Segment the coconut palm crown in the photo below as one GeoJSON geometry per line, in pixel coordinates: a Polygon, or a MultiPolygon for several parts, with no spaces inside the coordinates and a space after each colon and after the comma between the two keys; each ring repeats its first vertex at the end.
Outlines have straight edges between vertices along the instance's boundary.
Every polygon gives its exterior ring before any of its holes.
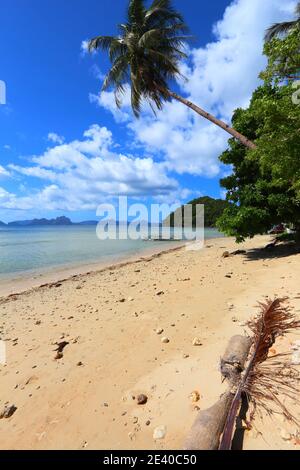
{"type": "Polygon", "coordinates": [[[180,63],[186,56],[184,45],[189,36],[187,36],[188,29],[184,22],[182,15],[173,8],[170,0],[153,0],[148,8],[145,0],[129,0],[126,23],[118,25],[119,35],[115,37],[111,36],[96,36],[88,42],[88,51],[103,50],[108,51],[109,56],[112,66],[104,81],[102,91],[113,87],[117,106],[120,107],[122,102],[122,96],[125,92],[127,83],[131,85],[131,103],[134,114],[138,117],[141,111],[142,100],[146,99],[153,109],[157,108],[161,110],[165,101],[175,99],[227,132],[237,139],[244,145],[250,148],[257,148],[254,143],[222,121],[169,89],[169,83],[180,76],[180,63]]]}
{"type": "Polygon", "coordinates": [[[273,24],[266,32],[265,37],[265,41],[268,42],[275,38],[276,37],[282,35],[287,34],[296,27],[300,28],[300,2],[298,2],[295,11],[295,20],[291,21],[273,24]]]}
{"type": "Polygon", "coordinates": [[[158,109],[162,109],[163,102],[171,97],[166,93],[169,80],[174,79],[180,75],[179,66],[180,60],[186,57],[183,49],[187,31],[187,27],[184,23],[182,16],[172,8],[169,0],[154,0],[151,6],[147,10],[143,0],[130,0],[128,8],[127,23],[119,25],[119,36],[115,37],[109,36],[98,36],[89,41],[89,52],[98,49],[108,50],[112,66],[103,84],[102,91],[114,86],[117,106],[121,105],[121,96],[124,92],[126,83],[131,83],[131,98],[132,108],[136,117],[140,114],[142,98],[146,98],[150,103],[154,103],[158,109]]]}

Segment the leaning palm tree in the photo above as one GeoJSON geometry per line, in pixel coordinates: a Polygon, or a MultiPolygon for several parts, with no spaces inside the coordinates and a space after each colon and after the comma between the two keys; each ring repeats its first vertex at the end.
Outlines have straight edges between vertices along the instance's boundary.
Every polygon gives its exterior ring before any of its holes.
{"type": "Polygon", "coordinates": [[[121,98],[126,89],[126,83],[131,85],[131,103],[134,114],[138,117],[141,111],[142,99],[147,99],[154,112],[154,107],[161,110],[165,101],[177,100],[226,131],[248,148],[256,148],[255,144],[225,123],[169,89],[168,83],[180,76],[180,61],[187,57],[184,51],[185,41],[190,38],[186,35],[188,30],[181,15],[171,6],[171,0],[153,0],[149,9],[145,5],[145,0],[129,0],[127,23],[119,25],[119,35],[115,37],[111,36],[97,36],[89,41],[88,46],[90,52],[101,49],[108,51],[112,66],[104,81],[102,91],[113,87],[117,106],[120,107],[122,102],[121,98]]]}
{"type": "Polygon", "coordinates": [[[265,41],[268,42],[272,40],[274,38],[282,35],[287,34],[293,30],[296,27],[300,28],[300,2],[298,2],[295,11],[295,17],[296,17],[294,21],[285,22],[273,24],[266,32],[265,37],[265,41]]]}

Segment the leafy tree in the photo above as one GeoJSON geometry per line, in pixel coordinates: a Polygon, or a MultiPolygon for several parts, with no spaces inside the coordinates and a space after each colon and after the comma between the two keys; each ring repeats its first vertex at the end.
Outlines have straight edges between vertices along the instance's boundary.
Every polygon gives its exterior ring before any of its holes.
{"type": "Polygon", "coordinates": [[[225,211],[217,223],[218,228],[229,235],[236,237],[237,241],[241,241],[256,234],[266,233],[274,224],[281,223],[292,224],[300,236],[300,108],[292,100],[294,89],[291,81],[282,82],[285,72],[282,73],[280,83],[278,64],[278,52],[286,51],[281,57],[286,59],[291,58],[295,61],[295,70],[299,70],[300,66],[299,54],[295,54],[295,37],[297,37],[299,49],[300,29],[296,35],[295,31],[283,39],[275,39],[266,45],[265,51],[269,60],[268,67],[262,75],[265,79],[265,84],[254,92],[249,108],[245,110],[241,109],[236,110],[233,117],[233,125],[241,132],[246,134],[250,140],[256,140],[257,148],[253,150],[248,150],[232,139],[229,142],[229,149],[222,154],[220,159],[223,163],[231,165],[233,169],[232,175],[221,180],[221,185],[227,189],[227,200],[232,204],[225,211]]]}
{"type": "Polygon", "coordinates": [[[280,83],[285,80],[289,81],[293,81],[300,78],[300,28],[294,28],[288,36],[283,40],[275,37],[272,41],[265,43],[264,52],[268,59],[268,65],[265,71],[260,74],[260,77],[268,83],[280,83]]]}
{"type": "Polygon", "coordinates": [[[134,114],[138,117],[141,111],[141,104],[143,99],[147,100],[153,108],[162,109],[164,102],[174,99],[182,103],[203,117],[223,129],[248,148],[256,148],[255,144],[246,137],[219,119],[172,91],[169,86],[169,82],[180,76],[180,61],[186,57],[184,50],[184,44],[187,39],[187,27],[184,22],[182,15],[173,8],[170,0],[153,0],[152,4],[147,8],[144,0],[129,0],[127,19],[125,23],[119,25],[119,36],[97,36],[89,41],[89,50],[93,51],[101,49],[108,51],[112,66],[103,84],[102,90],[106,90],[112,86],[115,90],[116,105],[120,106],[127,82],[131,84],[131,103],[134,114]]]}

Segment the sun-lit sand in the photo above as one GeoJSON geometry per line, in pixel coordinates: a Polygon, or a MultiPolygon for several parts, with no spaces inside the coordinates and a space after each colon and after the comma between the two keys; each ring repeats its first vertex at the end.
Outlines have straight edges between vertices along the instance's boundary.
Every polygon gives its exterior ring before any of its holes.
{"type": "MultiPolygon", "coordinates": [[[[0,301],[0,337],[7,344],[7,365],[0,365],[0,413],[5,404],[17,406],[17,410],[9,419],[0,419],[0,449],[180,449],[197,413],[197,407],[202,409],[212,405],[226,387],[221,381],[218,363],[228,341],[233,334],[244,332],[243,322],[256,313],[255,304],[266,296],[288,296],[293,307],[300,315],[300,254],[276,257],[250,251],[223,259],[222,253],[227,250],[259,248],[269,242],[270,237],[258,237],[239,246],[231,239],[208,240],[202,251],[187,251],[183,248],[161,255],[86,274],[80,274],[60,282],[29,290],[17,296],[2,297],[0,301]],[[163,439],[155,440],[152,435],[157,426],[165,426],[166,433],[163,439]],[[56,359],[56,343],[67,342],[60,359],[56,359]],[[138,406],[136,398],[141,392],[149,398],[146,404],[138,406]],[[200,400],[194,404],[189,396],[194,390],[199,392],[200,400]],[[200,346],[192,345],[195,338],[199,338],[200,346]],[[162,343],[162,337],[169,338],[169,343],[162,343]]],[[[272,422],[269,418],[255,420],[256,429],[246,432],[244,449],[299,449],[299,440],[287,436],[297,434],[296,426],[283,421],[282,417],[275,417],[272,422]]],[[[293,334],[282,340],[278,340],[274,347],[276,351],[290,350],[292,342],[299,337],[293,334]]],[[[6,291],[20,290],[21,285],[6,285],[6,291]]],[[[300,413],[296,406],[292,403],[293,412],[300,413]]]]}

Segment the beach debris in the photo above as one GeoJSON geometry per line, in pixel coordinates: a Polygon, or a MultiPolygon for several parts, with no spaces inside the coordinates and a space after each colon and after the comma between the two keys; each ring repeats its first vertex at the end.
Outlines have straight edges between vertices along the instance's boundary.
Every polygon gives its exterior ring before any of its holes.
{"type": "Polygon", "coordinates": [[[122,298],[118,300],[118,302],[123,303],[127,300],[124,298],[122,298]]]}
{"type": "Polygon", "coordinates": [[[225,277],[227,278],[231,278],[232,277],[231,274],[226,274],[225,277]]]}
{"type": "Polygon", "coordinates": [[[41,320],[37,320],[35,323],[35,325],[40,325],[41,324],[41,320]]]}
{"type": "Polygon", "coordinates": [[[239,249],[237,250],[232,252],[231,255],[237,255],[246,254],[246,250],[243,250],[239,249]]]}
{"type": "Polygon", "coordinates": [[[11,417],[15,412],[17,409],[18,408],[14,405],[6,405],[2,411],[0,413],[0,419],[7,419],[11,417]]]}
{"type": "Polygon", "coordinates": [[[56,351],[57,352],[54,359],[57,360],[57,359],[61,359],[63,356],[63,351],[65,347],[70,343],[66,341],[63,341],[58,343],[54,343],[58,346],[57,347],[54,351],[56,351]]]}
{"type": "Polygon", "coordinates": [[[155,440],[164,439],[166,435],[167,431],[167,429],[165,425],[160,425],[154,429],[153,435],[153,439],[155,440]]]}
{"type": "Polygon", "coordinates": [[[169,343],[170,342],[169,338],[165,337],[162,337],[161,342],[165,344],[169,343]]]}
{"type": "Polygon", "coordinates": [[[139,394],[137,397],[137,404],[139,405],[143,405],[147,403],[148,399],[148,397],[144,394],[139,394]]]}
{"type": "Polygon", "coordinates": [[[164,329],[162,328],[158,328],[154,331],[157,332],[155,333],[159,335],[163,333],[164,329]]]}
{"type": "Polygon", "coordinates": [[[57,288],[63,285],[62,284],[62,283],[57,283],[53,286],[56,288],[57,288]]]}
{"type": "Polygon", "coordinates": [[[79,363],[78,361],[76,365],[79,366],[83,366],[83,364],[80,360],[79,363]]]}
{"type": "Polygon", "coordinates": [[[81,285],[77,285],[76,288],[77,290],[82,289],[82,286],[81,285]]]}
{"type": "Polygon", "coordinates": [[[189,354],[184,353],[183,356],[184,359],[189,358],[189,354]]]}
{"type": "Polygon", "coordinates": [[[149,426],[151,423],[150,419],[149,421],[148,419],[145,424],[147,426],[149,426]]]}
{"type": "Polygon", "coordinates": [[[195,390],[190,394],[190,398],[193,404],[194,403],[195,403],[199,401],[200,399],[200,393],[196,390],[195,390]]]}
{"type": "Polygon", "coordinates": [[[134,298],[132,297],[128,297],[128,299],[127,299],[129,302],[134,300],[134,298]]]}
{"type": "Polygon", "coordinates": [[[202,346],[203,343],[202,342],[200,338],[196,337],[193,339],[192,345],[193,343],[193,346],[202,346]]]}
{"type": "Polygon", "coordinates": [[[160,291],[155,294],[158,296],[164,295],[164,291],[160,291]]]}
{"type": "Polygon", "coordinates": [[[229,251],[225,251],[224,253],[223,251],[222,258],[226,258],[230,257],[230,255],[229,251]]]}

